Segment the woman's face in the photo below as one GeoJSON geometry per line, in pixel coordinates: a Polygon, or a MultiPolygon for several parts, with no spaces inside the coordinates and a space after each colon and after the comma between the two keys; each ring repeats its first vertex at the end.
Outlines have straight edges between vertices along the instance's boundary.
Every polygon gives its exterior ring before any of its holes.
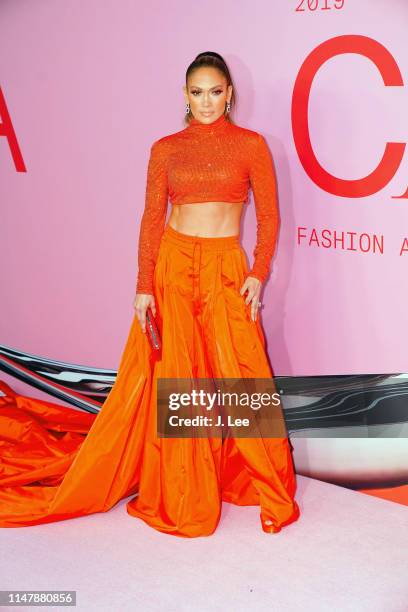
{"type": "Polygon", "coordinates": [[[228,86],[225,77],[220,71],[213,67],[202,67],[195,70],[190,76],[188,80],[188,86],[183,88],[186,102],[190,103],[191,112],[196,119],[203,123],[211,123],[223,114],[225,109],[226,103],[231,100],[232,90],[232,85],[228,86]]]}

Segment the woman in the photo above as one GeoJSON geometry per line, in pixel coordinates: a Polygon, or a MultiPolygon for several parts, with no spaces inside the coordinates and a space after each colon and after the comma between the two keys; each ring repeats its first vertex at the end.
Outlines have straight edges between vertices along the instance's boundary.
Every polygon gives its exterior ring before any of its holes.
{"type": "Polygon", "coordinates": [[[257,314],[261,289],[268,273],[276,241],[278,219],[273,163],[265,141],[259,133],[234,125],[228,116],[235,99],[230,74],[222,57],[215,53],[199,53],[186,72],[187,127],[152,144],[148,170],[145,207],[139,237],[139,272],[134,306],[136,314],[119,366],[116,382],[80,448],[36,474],[36,478],[0,480],[0,526],[13,527],[43,523],[108,510],[122,498],[138,493],[126,505],[128,513],[164,533],[185,537],[209,536],[217,528],[223,500],[240,505],[260,505],[262,530],[273,534],[299,517],[299,507],[294,500],[295,478],[287,437],[254,438],[238,437],[158,437],[157,382],[164,379],[229,378],[273,378],[267,358],[263,333],[257,314]],[[250,184],[253,190],[257,217],[257,241],[252,269],[248,270],[245,254],[239,242],[239,222],[250,184]],[[149,306],[156,318],[163,344],[160,359],[151,347],[146,331],[146,314],[149,306]],[[173,206],[169,221],[165,224],[169,196],[173,206]]]}

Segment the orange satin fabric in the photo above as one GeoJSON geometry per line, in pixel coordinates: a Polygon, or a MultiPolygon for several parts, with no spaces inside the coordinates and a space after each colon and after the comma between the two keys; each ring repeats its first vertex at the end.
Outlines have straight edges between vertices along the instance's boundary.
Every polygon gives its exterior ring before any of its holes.
{"type": "Polygon", "coordinates": [[[261,527],[267,532],[277,531],[298,518],[299,508],[294,498],[296,484],[288,438],[157,438],[156,387],[158,377],[213,377],[218,378],[271,377],[260,320],[253,322],[239,290],[248,270],[245,253],[237,236],[222,238],[195,237],[178,232],[167,225],[161,240],[154,280],[157,315],[163,346],[161,359],[156,359],[135,315],[120,362],[116,381],[98,416],[84,415],[75,410],[28,398],[0,399],[0,434],[2,462],[0,477],[0,527],[15,527],[45,523],[108,510],[122,498],[133,496],[126,504],[127,512],[162,532],[183,537],[207,536],[213,533],[219,521],[222,500],[239,505],[260,505],[261,527]]]}

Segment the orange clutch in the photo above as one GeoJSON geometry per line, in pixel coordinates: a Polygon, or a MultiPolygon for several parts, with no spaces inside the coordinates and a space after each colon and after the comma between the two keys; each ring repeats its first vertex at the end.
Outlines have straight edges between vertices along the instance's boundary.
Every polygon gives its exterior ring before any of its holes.
{"type": "Polygon", "coordinates": [[[156,321],[152,311],[151,307],[149,306],[146,311],[146,329],[148,336],[150,344],[153,350],[161,350],[161,340],[156,321]]]}

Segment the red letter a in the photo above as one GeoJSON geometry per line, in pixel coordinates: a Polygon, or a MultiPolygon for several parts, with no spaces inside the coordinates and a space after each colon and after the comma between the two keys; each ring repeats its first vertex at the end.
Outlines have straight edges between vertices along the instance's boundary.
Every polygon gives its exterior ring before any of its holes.
{"type": "Polygon", "coordinates": [[[23,159],[17,140],[3,94],[0,86],[0,136],[5,136],[7,139],[17,172],[26,172],[26,168],[23,159]]]}

